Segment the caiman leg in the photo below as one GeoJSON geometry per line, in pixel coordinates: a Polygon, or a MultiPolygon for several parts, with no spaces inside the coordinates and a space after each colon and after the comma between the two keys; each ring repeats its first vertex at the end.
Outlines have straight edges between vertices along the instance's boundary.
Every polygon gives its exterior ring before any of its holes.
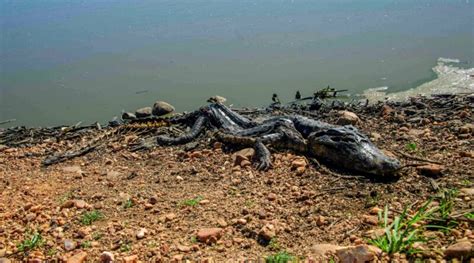
{"type": "Polygon", "coordinates": [[[272,167],[271,158],[271,154],[267,147],[266,147],[262,141],[262,139],[258,138],[260,139],[257,139],[255,144],[254,146],[256,159],[257,159],[256,169],[265,171],[271,168],[272,167]]]}
{"type": "Polygon", "coordinates": [[[207,117],[203,116],[200,116],[196,121],[192,127],[190,132],[185,134],[182,136],[174,138],[172,138],[168,136],[157,136],[157,143],[160,145],[177,145],[186,143],[190,142],[194,139],[204,130],[206,122],[208,121],[207,117]]]}

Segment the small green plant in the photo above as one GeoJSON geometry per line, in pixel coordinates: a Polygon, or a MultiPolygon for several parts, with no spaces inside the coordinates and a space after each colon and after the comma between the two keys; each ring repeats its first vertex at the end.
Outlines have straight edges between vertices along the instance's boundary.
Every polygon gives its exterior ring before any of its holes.
{"type": "Polygon", "coordinates": [[[103,215],[100,211],[94,210],[95,211],[88,212],[83,214],[80,220],[80,222],[84,225],[91,225],[92,223],[101,219],[105,217],[103,215]]]}
{"type": "Polygon", "coordinates": [[[469,219],[474,219],[474,213],[472,212],[468,212],[470,213],[466,213],[464,216],[469,219]]]}
{"type": "Polygon", "coordinates": [[[192,244],[193,243],[194,244],[198,242],[197,237],[196,236],[192,236],[190,240],[192,244]]]}
{"type": "Polygon", "coordinates": [[[95,240],[100,240],[103,236],[103,234],[98,232],[94,232],[92,235],[92,238],[95,240]]]}
{"type": "Polygon", "coordinates": [[[469,180],[465,179],[463,180],[462,180],[461,184],[465,186],[469,186],[473,183],[469,180]]]}
{"type": "Polygon", "coordinates": [[[48,248],[47,255],[47,256],[51,257],[57,254],[57,250],[54,248],[50,248],[49,250],[48,248]]]}
{"type": "Polygon", "coordinates": [[[265,260],[266,263],[282,263],[293,262],[295,259],[296,258],[292,255],[285,251],[281,251],[273,255],[267,256],[265,260]]]}
{"type": "Polygon", "coordinates": [[[383,226],[385,229],[385,235],[369,240],[369,243],[378,247],[383,251],[389,254],[400,253],[411,255],[420,251],[412,247],[415,242],[426,242],[426,239],[420,234],[421,230],[420,223],[430,217],[433,212],[433,209],[427,209],[432,200],[429,200],[421,207],[417,211],[415,215],[410,217],[408,214],[409,207],[406,207],[400,215],[395,217],[392,223],[390,225],[388,218],[388,208],[386,205],[383,213],[379,211],[379,220],[383,222],[383,226]]]}
{"type": "Polygon", "coordinates": [[[268,247],[272,250],[276,251],[280,249],[280,246],[277,239],[276,238],[272,238],[268,244],[268,247]]]}
{"type": "Polygon", "coordinates": [[[154,241],[150,241],[147,243],[147,247],[152,248],[156,248],[157,247],[157,243],[154,241]]]}
{"type": "Polygon", "coordinates": [[[408,150],[412,151],[416,151],[417,149],[417,144],[413,142],[411,142],[407,144],[406,147],[408,150]]]}
{"type": "Polygon", "coordinates": [[[129,199],[127,199],[122,205],[124,209],[126,209],[130,208],[134,206],[134,204],[133,200],[129,199]]]}
{"type": "Polygon", "coordinates": [[[451,214],[453,210],[455,203],[455,199],[458,195],[458,191],[454,189],[446,189],[441,191],[439,195],[435,198],[439,203],[438,207],[434,211],[430,217],[429,220],[430,225],[427,227],[432,228],[438,228],[449,231],[452,228],[456,227],[458,224],[457,220],[451,218],[451,214]]]}
{"type": "Polygon", "coordinates": [[[200,201],[204,199],[200,196],[197,196],[197,197],[193,199],[189,199],[185,200],[180,203],[180,206],[189,206],[193,207],[199,204],[200,201]]]}
{"type": "Polygon", "coordinates": [[[127,252],[131,251],[131,246],[130,242],[126,241],[128,242],[123,242],[125,243],[121,244],[120,249],[121,252],[127,252]]]}
{"type": "Polygon", "coordinates": [[[247,208],[251,208],[255,206],[255,202],[252,200],[246,200],[244,204],[247,208]]]}
{"type": "Polygon", "coordinates": [[[83,249],[92,247],[91,242],[89,241],[86,241],[82,242],[80,246],[83,248],[83,249]]]}
{"type": "Polygon", "coordinates": [[[31,251],[32,250],[41,246],[45,243],[44,242],[43,238],[40,233],[37,232],[31,233],[29,231],[25,234],[25,238],[21,243],[17,245],[18,251],[23,252],[31,251]]]}

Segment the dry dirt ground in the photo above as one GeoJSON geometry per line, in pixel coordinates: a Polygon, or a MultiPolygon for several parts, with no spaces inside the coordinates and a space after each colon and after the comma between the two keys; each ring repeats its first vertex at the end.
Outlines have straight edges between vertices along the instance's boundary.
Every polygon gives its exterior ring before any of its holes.
{"type": "MultiPolygon", "coordinates": [[[[443,121],[424,121],[414,124],[404,119],[402,109],[383,108],[384,113],[358,114],[361,120],[355,125],[371,137],[376,145],[398,156],[406,167],[394,178],[379,178],[341,173],[328,166],[317,167],[304,157],[289,152],[273,151],[274,168],[265,172],[257,171],[243,161],[243,167],[235,164],[235,154],[221,150],[219,143],[212,143],[207,148],[186,152],[180,147],[157,147],[147,152],[131,152],[127,150],[128,135],[100,150],[56,165],[41,167],[42,153],[49,149],[61,151],[73,146],[67,142],[48,142],[25,148],[1,148],[0,153],[0,256],[0,262],[27,260],[34,262],[61,260],[72,262],[98,262],[101,256],[104,261],[109,257],[114,257],[116,261],[133,262],[199,260],[203,262],[241,262],[245,260],[270,260],[269,256],[285,251],[295,260],[319,262],[338,262],[344,260],[333,251],[341,246],[365,245],[381,227],[376,214],[387,206],[390,218],[398,215],[408,206],[410,216],[427,200],[444,189],[458,189],[450,214],[458,224],[451,231],[420,230],[430,240],[416,244],[421,251],[412,255],[401,253],[389,255],[371,248],[372,259],[379,262],[415,260],[417,258],[432,262],[449,260],[446,250],[452,245],[460,243],[471,245],[474,240],[472,229],[473,191],[473,146],[472,109],[460,109],[443,121]],[[440,162],[424,169],[412,164],[427,163],[408,156],[440,162]],[[217,233],[206,233],[207,228],[217,228],[217,233]]],[[[454,254],[458,261],[469,262],[469,250],[454,254]]],[[[335,113],[326,119],[334,122],[335,113]]]]}

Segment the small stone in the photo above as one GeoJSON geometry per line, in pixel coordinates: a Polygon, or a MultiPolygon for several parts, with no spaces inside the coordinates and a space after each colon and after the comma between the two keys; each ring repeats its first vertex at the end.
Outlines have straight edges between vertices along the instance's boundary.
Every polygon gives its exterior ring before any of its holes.
{"type": "Polygon", "coordinates": [[[170,214],[166,214],[165,217],[165,221],[168,222],[173,220],[177,217],[176,214],[172,213],[168,213],[170,214]]]}
{"type": "Polygon", "coordinates": [[[300,175],[304,174],[305,170],[306,172],[306,167],[304,166],[300,166],[302,167],[297,167],[295,173],[296,171],[296,175],[300,176],[300,175]]]}
{"type": "Polygon", "coordinates": [[[220,218],[217,220],[217,223],[219,226],[224,228],[228,226],[227,222],[224,220],[226,219],[220,218]]]}
{"type": "Polygon", "coordinates": [[[64,241],[64,247],[66,251],[71,251],[75,249],[76,248],[76,244],[73,240],[67,239],[65,240],[64,241]]]}
{"type": "Polygon", "coordinates": [[[374,216],[367,215],[363,215],[362,217],[363,221],[364,222],[371,225],[378,225],[378,218],[374,216]]]}
{"type": "Polygon", "coordinates": [[[81,174],[83,173],[81,167],[79,166],[66,166],[68,167],[63,167],[62,170],[63,172],[70,173],[74,173],[81,174]]]}
{"type": "Polygon", "coordinates": [[[429,164],[425,165],[417,167],[417,170],[419,174],[429,176],[437,176],[441,175],[443,170],[444,170],[444,166],[436,164],[429,164]]]}
{"type": "Polygon", "coordinates": [[[122,262],[125,263],[138,263],[138,256],[136,255],[129,255],[131,256],[124,257],[122,262]]]}
{"type": "Polygon", "coordinates": [[[274,193],[270,193],[267,197],[267,198],[269,201],[273,201],[277,199],[277,195],[274,193]]]}
{"type": "Polygon", "coordinates": [[[75,200],[74,203],[75,207],[79,209],[82,209],[88,206],[88,204],[83,200],[75,200]]]}
{"type": "Polygon", "coordinates": [[[369,212],[370,214],[374,215],[378,215],[378,213],[382,211],[382,209],[378,207],[372,207],[369,212]]]}
{"type": "Polygon", "coordinates": [[[307,165],[306,160],[302,158],[298,158],[298,159],[293,160],[291,164],[291,168],[294,169],[296,169],[300,167],[305,167],[307,165]]]}
{"type": "Polygon", "coordinates": [[[86,252],[81,252],[77,254],[76,254],[69,258],[68,258],[66,262],[69,263],[81,263],[85,262],[86,259],[88,255],[86,252]]]}
{"type": "Polygon", "coordinates": [[[232,158],[234,161],[238,154],[239,155],[242,157],[244,157],[248,160],[252,160],[255,154],[255,150],[252,148],[245,148],[236,152],[232,155],[232,158]]]}
{"type": "Polygon", "coordinates": [[[244,156],[239,154],[238,154],[236,155],[235,156],[234,161],[234,165],[237,166],[242,166],[242,162],[247,161],[249,160],[244,156]]]}
{"type": "Polygon", "coordinates": [[[142,107],[144,108],[137,109],[135,113],[136,117],[141,118],[148,117],[152,115],[152,108],[150,107],[142,107]]]}
{"type": "Polygon", "coordinates": [[[203,229],[200,229],[197,234],[197,238],[200,242],[209,243],[215,243],[222,235],[223,229],[221,228],[207,228],[203,229]]]}
{"type": "Polygon", "coordinates": [[[326,224],[326,219],[325,217],[320,215],[320,217],[319,215],[316,221],[316,223],[318,226],[322,226],[326,224]]]}
{"type": "Polygon", "coordinates": [[[217,95],[214,96],[210,97],[207,101],[207,102],[212,103],[218,103],[222,104],[228,100],[224,97],[217,95]]]}
{"type": "Polygon", "coordinates": [[[165,115],[171,113],[175,111],[175,108],[170,104],[166,102],[162,101],[156,101],[153,106],[152,114],[156,116],[160,116],[165,115]]]}
{"type": "Polygon", "coordinates": [[[462,257],[466,258],[471,254],[473,247],[472,243],[469,241],[462,241],[449,246],[444,252],[445,256],[448,257],[460,258],[462,257]]]}
{"type": "Polygon", "coordinates": [[[466,124],[459,128],[459,134],[468,134],[474,132],[474,124],[469,124],[471,123],[467,124],[466,124]]]}
{"type": "Polygon", "coordinates": [[[100,255],[100,262],[103,263],[110,263],[114,261],[114,254],[111,252],[106,251],[104,252],[100,255]]]}
{"type": "Polygon", "coordinates": [[[153,205],[157,203],[158,202],[158,198],[155,196],[151,196],[153,197],[150,197],[148,202],[153,205]]]}
{"type": "Polygon", "coordinates": [[[187,246],[183,245],[178,245],[177,247],[178,251],[183,252],[190,252],[191,250],[191,248],[187,246]]]}
{"type": "Polygon", "coordinates": [[[474,152],[468,151],[463,151],[459,153],[460,157],[462,157],[473,158],[474,156],[474,152]]]}
{"type": "Polygon", "coordinates": [[[382,108],[381,113],[382,117],[386,117],[390,115],[393,111],[394,113],[394,109],[387,105],[384,105],[382,108]]]}
{"type": "Polygon", "coordinates": [[[474,188],[461,188],[459,191],[461,195],[466,196],[474,196],[474,188]]]}
{"type": "Polygon", "coordinates": [[[75,206],[75,201],[73,200],[68,200],[64,202],[61,206],[61,208],[71,208],[75,206]]]}
{"type": "Polygon", "coordinates": [[[370,136],[373,142],[374,140],[375,142],[380,140],[382,137],[379,133],[373,132],[370,134],[370,136]]]}
{"type": "Polygon", "coordinates": [[[130,112],[123,112],[121,118],[124,120],[132,120],[136,119],[136,115],[130,112]]]}
{"type": "Polygon", "coordinates": [[[141,228],[141,229],[137,231],[136,236],[137,239],[143,239],[145,236],[147,232],[148,231],[144,228],[141,228]]]}
{"type": "Polygon", "coordinates": [[[343,262],[360,263],[369,262],[373,260],[375,256],[374,257],[374,253],[370,250],[368,246],[364,245],[360,245],[353,247],[349,247],[343,248],[336,250],[336,254],[340,261],[343,262]]]}
{"type": "Polygon", "coordinates": [[[336,122],[336,124],[341,125],[353,125],[357,124],[360,120],[358,116],[354,113],[349,111],[340,111],[339,114],[339,118],[336,122]]]}
{"type": "Polygon", "coordinates": [[[332,254],[336,252],[336,250],[343,248],[343,247],[337,245],[329,244],[316,244],[311,248],[311,252],[312,256],[317,257],[325,256],[327,253],[331,253],[332,254]]]}
{"type": "Polygon", "coordinates": [[[258,236],[267,241],[269,241],[276,236],[276,231],[274,225],[270,224],[265,224],[261,229],[258,236]]]}
{"type": "Polygon", "coordinates": [[[251,162],[247,160],[243,160],[240,164],[241,167],[246,167],[251,166],[251,162]]]}

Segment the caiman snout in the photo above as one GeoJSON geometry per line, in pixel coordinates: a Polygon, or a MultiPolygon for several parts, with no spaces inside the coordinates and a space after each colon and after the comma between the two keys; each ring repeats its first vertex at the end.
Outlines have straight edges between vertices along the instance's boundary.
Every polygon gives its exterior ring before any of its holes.
{"type": "Polygon", "coordinates": [[[310,150],[312,154],[321,159],[331,163],[336,167],[351,171],[356,171],[362,173],[376,175],[387,175],[395,173],[400,167],[400,163],[397,159],[389,157],[380,151],[366,136],[362,134],[355,128],[351,126],[344,126],[342,127],[332,127],[315,132],[309,135],[308,140],[310,150]]]}

